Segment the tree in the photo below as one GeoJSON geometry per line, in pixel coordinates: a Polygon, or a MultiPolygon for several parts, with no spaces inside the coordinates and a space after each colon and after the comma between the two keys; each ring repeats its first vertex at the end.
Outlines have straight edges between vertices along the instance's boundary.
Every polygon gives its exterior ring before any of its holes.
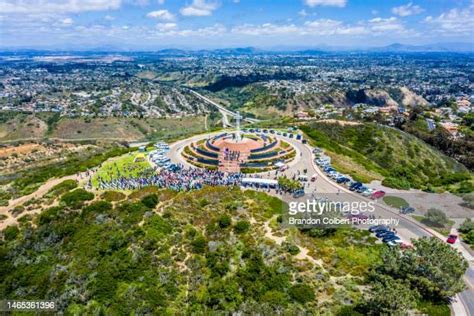
{"type": "Polygon", "coordinates": [[[242,221],[238,221],[235,226],[234,229],[236,233],[240,234],[244,233],[248,231],[250,227],[250,222],[243,220],[242,221]]]}
{"type": "Polygon", "coordinates": [[[431,238],[423,237],[413,241],[413,249],[407,249],[402,253],[396,249],[387,249],[382,254],[382,259],[384,263],[381,269],[383,273],[386,273],[397,279],[408,280],[413,288],[417,289],[422,296],[427,299],[441,299],[450,297],[460,292],[464,289],[463,275],[468,267],[467,261],[454,249],[440,240],[434,237],[431,238]]]}
{"type": "Polygon", "coordinates": [[[446,214],[442,211],[434,208],[430,208],[427,212],[425,216],[425,221],[430,225],[440,227],[444,227],[445,225],[448,221],[446,214]]]}
{"type": "Polygon", "coordinates": [[[466,218],[465,220],[460,226],[458,230],[459,230],[459,232],[467,234],[468,233],[474,230],[474,220],[473,222],[470,218],[466,218]]]}
{"type": "Polygon", "coordinates": [[[292,298],[296,301],[303,304],[314,300],[315,299],[315,295],[313,289],[309,286],[305,284],[296,284],[290,288],[289,293],[291,297],[292,298]]]}
{"type": "Polygon", "coordinates": [[[13,240],[18,236],[19,232],[19,230],[17,226],[8,226],[4,229],[3,233],[5,240],[10,241],[8,240],[13,240]]]}
{"type": "Polygon", "coordinates": [[[474,245],[474,230],[469,231],[466,235],[465,233],[463,240],[467,243],[471,245],[474,245]]]}
{"type": "Polygon", "coordinates": [[[85,201],[91,200],[94,198],[94,194],[83,189],[80,188],[73,191],[66,193],[61,197],[61,201],[65,203],[68,206],[72,208],[76,208],[76,209],[81,207],[85,201]]]}
{"type": "Polygon", "coordinates": [[[201,235],[198,235],[191,243],[192,249],[194,253],[204,253],[206,249],[207,243],[206,239],[201,235]]]}
{"type": "Polygon", "coordinates": [[[406,315],[409,310],[415,307],[418,294],[410,289],[410,285],[408,281],[404,280],[396,280],[389,276],[378,275],[371,290],[371,297],[368,302],[366,308],[368,309],[366,313],[373,315],[406,315]]]}
{"type": "Polygon", "coordinates": [[[227,215],[223,215],[219,217],[218,221],[219,227],[224,228],[225,228],[231,225],[232,221],[232,219],[227,215]]]}
{"type": "Polygon", "coordinates": [[[156,194],[152,194],[145,196],[141,201],[144,205],[151,209],[154,209],[158,203],[159,201],[158,195],[156,194]]]}

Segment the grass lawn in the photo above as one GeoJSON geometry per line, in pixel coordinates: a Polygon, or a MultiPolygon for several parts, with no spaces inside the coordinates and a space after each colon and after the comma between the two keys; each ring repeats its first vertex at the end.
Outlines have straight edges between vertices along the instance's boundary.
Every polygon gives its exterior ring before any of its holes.
{"type": "Polygon", "coordinates": [[[152,167],[147,160],[139,161],[135,161],[135,158],[141,154],[137,152],[133,152],[124,155],[112,161],[109,161],[103,164],[94,176],[92,180],[93,186],[97,186],[99,177],[107,181],[117,178],[121,176],[126,177],[134,177],[138,176],[147,170],[148,170],[152,167]]]}
{"type": "Polygon", "coordinates": [[[395,208],[400,209],[400,208],[409,206],[409,203],[405,200],[402,198],[394,196],[385,196],[383,199],[384,203],[388,205],[395,208]]]}
{"type": "Polygon", "coordinates": [[[428,301],[419,301],[417,304],[417,309],[423,313],[424,313],[431,316],[447,316],[451,315],[451,312],[448,304],[444,303],[438,304],[428,301]]]}

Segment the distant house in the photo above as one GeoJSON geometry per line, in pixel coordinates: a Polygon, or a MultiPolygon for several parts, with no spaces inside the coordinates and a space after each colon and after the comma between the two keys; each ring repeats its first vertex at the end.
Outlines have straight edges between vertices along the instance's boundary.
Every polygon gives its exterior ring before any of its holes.
{"type": "Polygon", "coordinates": [[[310,117],[308,113],[304,111],[299,111],[301,112],[297,112],[295,115],[296,118],[304,120],[305,119],[309,119],[310,117]]]}
{"type": "Polygon", "coordinates": [[[431,131],[435,129],[436,128],[436,124],[434,120],[429,118],[426,118],[427,127],[429,131],[431,131]]]}
{"type": "Polygon", "coordinates": [[[450,122],[443,122],[439,124],[446,130],[454,137],[456,137],[458,134],[459,128],[458,124],[450,122]]]}

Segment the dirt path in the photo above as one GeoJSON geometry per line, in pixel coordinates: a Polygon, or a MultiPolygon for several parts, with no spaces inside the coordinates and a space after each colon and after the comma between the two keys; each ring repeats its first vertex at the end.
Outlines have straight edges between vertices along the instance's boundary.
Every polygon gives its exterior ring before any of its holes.
{"type": "MultiPolygon", "coordinates": [[[[40,198],[44,196],[51,188],[60,183],[66,180],[70,180],[71,179],[79,181],[82,174],[76,174],[74,175],[67,176],[60,178],[54,178],[49,180],[38,188],[36,191],[28,195],[22,196],[16,199],[10,201],[9,205],[5,207],[0,207],[0,214],[5,215],[9,217],[0,223],[0,230],[2,230],[9,225],[13,225],[17,224],[17,219],[22,216],[14,217],[8,211],[34,198],[40,198]]],[[[40,212],[35,210],[26,214],[34,214],[40,212]]]]}

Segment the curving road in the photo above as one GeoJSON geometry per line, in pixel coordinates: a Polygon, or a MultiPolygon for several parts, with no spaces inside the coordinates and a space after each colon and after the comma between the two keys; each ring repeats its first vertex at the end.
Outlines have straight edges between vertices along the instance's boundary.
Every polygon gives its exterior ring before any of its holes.
{"type": "MultiPolygon", "coordinates": [[[[289,177],[293,177],[299,171],[302,175],[305,168],[309,177],[316,173],[317,177],[316,182],[308,182],[305,188],[306,196],[295,200],[302,201],[307,200],[309,194],[335,201],[339,201],[358,202],[363,201],[370,202],[371,200],[338,184],[328,177],[313,161],[312,147],[290,138],[277,135],[273,135],[292,144],[295,148],[297,152],[297,156],[295,160],[290,163],[291,168],[284,173],[289,177]]],[[[409,242],[413,238],[418,238],[424,236],[434,236],[443,240],[445,237],[421,224],[410,217],[404,215],[400,215],[397,210],[377,201],[375,212],[376,217],[398,220],[397,233],[405,242],[409,242]]],[[[458,242],[454,247],[459,250],[469,263],[469,268],[465,276],[465,281],[467,286],[466,290],[455,297],[452,303],[452,309],[455,315],[474,315],[474,259],[466,249],[458,242]]],[[[223,132],[221,131],[215,133],[200,135],[184,140],[175,143],[170,146],[169,158],[174,162],[184,163],[187,166],[191,166],[181,158],[181,152],[185,146],[190,143],[223,132]]],[[[262,173],[262,177],[272,178],[276,178],[276,172],[262,173]]],[[[294,201],[291,196],[278,196],[281,198],[294,201]]]]}

